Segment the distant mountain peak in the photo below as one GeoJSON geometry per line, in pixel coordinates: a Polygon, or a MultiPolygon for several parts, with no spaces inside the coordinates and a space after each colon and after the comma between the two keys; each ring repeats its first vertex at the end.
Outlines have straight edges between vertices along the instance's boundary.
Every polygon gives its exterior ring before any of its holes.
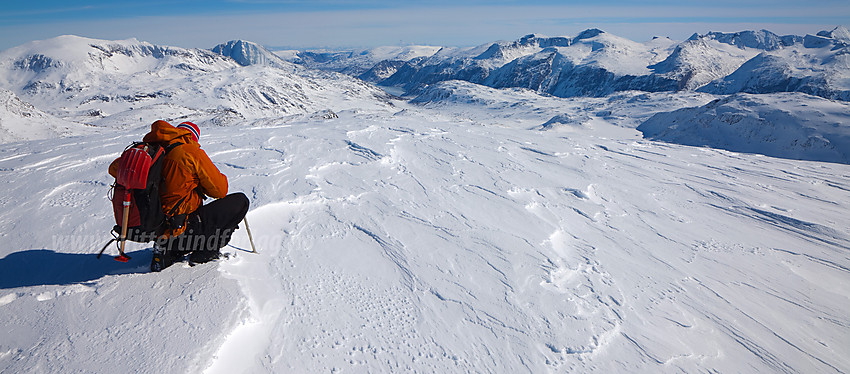
{"type": "Polygon", "coordinates": [[[576,35],[575,40],[579,40],[588,39],[595,37],[601,34],[605,33],[605,32],[599,29],[595,28],[591,28],[583,31],[577,36],[576,35]]]}
{"type": "Polygon", "coordinates": [[[820,36],[840,40],[846,42],[850,42],[850,30],[842,26],[839,26],[830,31],[821,31],[816,34],[820,36]]]}
{"type": "MultiPolygon", "coordinates": [[[[72,92],[60,87],[65,82],[85,82],[99,76],[130,74],[172,67],[180,69],[201,70],[215,69],[236,64],[231,60],[219,57],[208,50],[163,46],[156,45],[133,38],[124,40],[101,40],[69,35],[65,35],[49,39],[34,41],[0,52],[0,60],[7,60],[12,68],[37,74],[25,79],[35,87],[45,88],[54,85],[62,91],[72,92]],[[88,78],[80,79],[85,74],[88,78]]],[[[89,82],[80,84],[85,86],[89,82]]]]}
{"type": "Polygon", "coordinates": [[[539,39],[541,36],[537,34],[532,33],[527,35],[526,35],[519,39],[520,43],[527,43],[532,40],[537,39],[539,39]]]}
{"type": "Polygon", "coordinates": [[[230,57],[239,64],[243,66],[256,65],[279,65],[283,64],[283,60],[273,53],[265,48],[253,42],[241,40],[233,40],[226,43],[220,44],[213,48],[211,52],[224,56],[230,57]]]}
{"type": "Polygon", "coordinates": [[[748,30],[733,33],[715,32],[710,32],[704,35],[694,34],[687,40],[714,40],[718,42],[735,46],[741,48],[750,48],[771,51],[792,45],[802,40],[801,37],[793,35],[780,36],[767,30],[754,31],[748,30]]]}

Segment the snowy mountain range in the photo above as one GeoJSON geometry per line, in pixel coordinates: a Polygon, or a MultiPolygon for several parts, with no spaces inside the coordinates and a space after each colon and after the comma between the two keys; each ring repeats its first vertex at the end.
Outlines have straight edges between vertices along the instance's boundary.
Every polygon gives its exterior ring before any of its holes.
{"type": "Polygon", "coordinates": [[[590,96],[598,97],[625,90],[638,90],[651,92],[693,90],[719,94],[750,93],[801,92],[832,99],[850,101],[850,86],[847,82],[850,51],[847,28],[839,27],[833,30],[805,36],[780,36],[766,30],[731,33],[712,32],[704,35],[696,34],[679,44],[667,38],[657,38],[645,43],[638,43],[595,29],[586,30],[574,37],[546,37],[532,34],[511,42],[497,42],[473,48],[444,48],[434,52],[429,48],[421,56],[405,59],[401,56],[394,56],[378,62],[360,57],[371,53],[336,52],[328,53],[304,52],[289,55],[291,61],[315,68],[346,73],[381,85],[402,87],[413,94],[427,85],[448,80],[463,80],[496,88],[524,88],[561,97],[590,96]],[[380,74],[367,73],[371,69],[379,70],[380,74]]]}
{"type": "Polygon", "coordinates": [[[348,51],[275,51],[279,55],[285,57],[288,61],[314,69],[334,71],[358,77],[369,82],[377,82],[390,76],[405,62],[415,58],[431,56],[441,50],[441,47],[427,46],[414,46],[400,47],[386,46],[366,50],[348,51]]]}
{"type": "MultiPolygon", "coordinates": [[[[845,101],[850,74],[850,32],[842,28],[803,37],[779,36],[766,30],[695,35],[680,44],[663,37],[641,44],[594,29],[587,30],[572,38],[529,35],[513,42],[499,42],[472,48],[384,47],[358,52],[273,52],[255,43],[239,40],[223,43],[209,50],[158,46],[136,40],[108,41],[66,36],[35,42],[0,52],[0,84],[6,98],[0,130],[2,141],[37,139],[57,134],[87,133],[101,129],[143,127],[155,119],[191,120],[202,125],[233,125],[302,117],[334,118],[335,111],[351,109],[345,102],[371,103],[377,107],[392,106],[387,93],[362,80],[342,73],[320,71],[315,69],[341,71],[386,86],[400,86],[416,94],[413,103],[432,103],[466,91],[478,96],[482,91],[440,82],[463,81],[498,89],[517,88],[560,97],[607,97],[618,92],[699,92],[711,94],[798,92],[845,101]]],[[[702,137],[671,120],[687,109],[665,105],[650,113],[660,115],[642,128],[646,136],[693,145],[716,146],[730,150],[759,149],[773,156],[847,162],[846,155],[794,151],[790,146],[769,152],[763,147],[736,147],[702,137]],[[670,117],[662,113],[664,108],[680,111],[670,117]]],[[[842,149],[841,133],[846,127],[840,116],[818,112],[834,121],[813,127],[807,123],[812,112],[791,110],[788,121],[802,138],[788,139],[796,144],[809,144],[812,137],[821,137],[830,149],[842,149]]],[[[575,114],[553,113],[543,129],[562,128],[575,114]]],[[[747,124],[749,133],[767,132],[757,120],[747,124]]],[[[627,126],[638,127],[633,114],[627,126]]],[[[799,99],[800,103],[818,100],[811,97],[799,99]]],[[[607,121],[620,121],[610,116],[600,116],[607,121]]],[[[697,108],[702,113],[715,113],[697,108]]]]}
{"type": "Polygon", "coordinates": [[[48,40],[33,42],[0,52],[0,87],[9,91],[19,99],[50,115],[64,120],[101,128],[145,126],[157,118],[190,119],[204,125],[233,125],[263,118],[311,114],[329,109],[330,101],[340,110],[338,97],[363,97],[379,106],[387,104],[387,94],[371,85],[340,74],[304,69],[286,62],[254,43],[236,42],[221,45],[211,50],[158,46],[136,40],[108,41],[69,36],[64,36],[48,40]]]}

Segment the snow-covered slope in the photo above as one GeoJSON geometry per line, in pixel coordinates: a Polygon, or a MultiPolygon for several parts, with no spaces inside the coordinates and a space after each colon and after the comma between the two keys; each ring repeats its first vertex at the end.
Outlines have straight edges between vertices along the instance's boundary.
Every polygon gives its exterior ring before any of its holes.
{"type": "Polygon", "coordinates": [[[384,92],[366,83],[340,74],[311,71],[280,61],[262,60],[268,56],[248,42],[236,43],[219,51],[228,53],[227,57],[207,50],[157,46],[134,40],[108,41],[65,36],[48,40],[35,42],[0,52],[0,87],[12,91],[23,100],[52,115],[66,120],[103,127],[124,127],[145,126],[154,120],[162,118],[177,120],[189,119],[202,125],[231,125],[266,117],[278,118],[283,115],[307,115],[319,111],[348,109],[347,102],[371,103],[378,106],[387,105],[384,92]],[[259,63],[243,66],[231,57],[253,61],[259,63]]]}
{"type": "Polygon", "coordinates": [[[27,140],[51,138],[63,136],[83,134],[93,132],[91,128],[88,129],[76,123],[65,121],[45,113],[29,104],[23,101],[10,91],[0,88],[0,143],[27,140]]]}
{"type": "Polygon", "coordinates": [[[531,34],[513,42],[497,42],[463,54],[453,53],[440,58],[440,53],[429,59],[414,60],[399,68],[397,73],[380,83],[387,85],[402,86],[409,90],[450,79],[459,79],[495,87],[516,87],[525,88],[562,97],[583,96],[601,96],[616,91],[632,89],[642,89],[648,91],[672,90],[676,88],[675,80],[646,76],[651,73],[650,66],[661,61],[669,55],[674,42],[665,38],[657,38],[646,44],[638,43],[609,34],[597,29],[589,29],[574,37],[548,37],[531,34]]]}
{"type": "Polygon", "coordinates": [[[562,97],[583,96],[600,96],[619,90],[631,89],[631,85],[637,85],[650,91],[669,90],[672,83],[655,82],[659,87],[649,89],[646,83],[633,83],[634,78],[650,73],[648,66],[662,60],[669,53],[659,40],[650,45],[633,42],[595,29],[589,29],[572,38],[564,37],[547,37],[531,34],[513,42],[498,42],[471,50],[448,54],[443,57],[439,53],[427,59],[414,59],[398,69],[397,73],[380,83],[385,85],[402,86],[410,91],[445,80],[459,79],[499,88],[506,87],[526,88],[562,97]]]}
{"type": "MultiPolygon", "coordinates": [[[[243,229],[227,249],[235,259],[191,267],[182,262],[161,273],[148,273],[149,246],[131,244],[129,264],[94,258],[112,224],[106,168],[127,143],[142,136],[144,129],[5,145],[1,147],[0,250],[0,371],[7,372],[426,372],[848,372],[850,364],[844,348],[850,332],[848,292],[850,236],[845,213],[850,209],[850,167],[841,164],[790,160],[642,140],[636,130],[612,125],[605,118],[642,117],[654,109],[704,101],[706,94],[627,93],[609,98],[569,99],[542,97],[526,90],[495,90],[457,81],[447,100],[379,107],[360,101],[361,109],[337,111],[337,118],[263,120],[249,126],[205,128],[202,146],[230,180],[231,191],[245,191],[253,203],[248,218],[260,254],[245,253],[250,244],[243,229]],[[555,115],[593,120],[576,131],[537,131],[555,115]]],[[[774,98],[766,108],[784,105],[774,98]]]]}
{"type": "Polygon", "coordinates": [[[824,30],[817,33],[817,36],[838,40],[850,43],[850,30],[843,26],[839,26],[829,31],[824,30]]]}
{"type": "MultiPolygon", "coordinates": [[[[635,84],[635,78],[649,74],[648,66],[658,61],[665,56],[667,51],[661,48],[664,53],[659,58],[657,42],[654,48],[593,29],[585,31],[572,39],[563,38],[568,42],[544,48],[540,52],[509,60],[507,64],[499,66],[487,75],[481,83],[493,87],[521,87],[561,97],[588,96],[603,96],[614,92],[628,89],[635,84]]],[[[650,87],[639,83],[637,88],[644,88],[648,91],[670,90],[668,88],[650,87]]],[[[550,39],[539,40],[536,45],[540,47],[548,45],[545,41],[550,39]]]]}
{"type": "MultiPolygon", "coordinates": [[[[413,66],[428,69],[452,60],[451,69],[484,79],[516,79],[497,72],[524,66],[522,80],[538,86],[497,89],[460,80],[439,81],[421,89],[413,102],[400,101],[357,79],[278,64],[252,43],[235,43],[217,52],[156,46],[132,40],[114,42],[63,36],[0,52],[0,114],[15,119],[15,131],[34,118],[44,139],[0,144],[0,340],[0,372],[276,373],[281,372],[571,372],[594,373],[631,372],[848,372],[850,234],[846,219],[850,198],[846,104],[797,93],[721,97],[703,92],[652,92],[625,90],[640,84],[678,85],[678,78],[652,73],[674,44],[662,38],[640,45],[592,29],[572,39],[534,36],[472,48],[447,48],[408,60],[394,76],[413,66]],[[243,227],[226,250],[232,259],[191,267],[181,262],[160,273],[149,273],[150,245],[129,244],[130,263],[95,258],[113,225],[107,165],[158,118],[237,126],[203,126],[202,147],[229,178],[230,191],[245,191],[253,204],[248,216],[259,254],[253,254],[243,227]],[[559,82],[605,82],[589,95],[620,91],[603,97],[560,97],[540,94],[540,87],[566,88],[549,79],[558,70],[559,82]],[[96,131],[69,129],[82,137],[54,137],[68,120],[97,125],[96,131]],[[784,158],[705,148],[706,142],[744,152],[761,152],[784,158]],[[666,142],[645,139],[635,127],[643,131],[666,142]]],[[[799,46],[775,46],[770,36],[713,34],[702,42],[732,46],[725,52],[761,48],[780,55],[799,46]]],[[[727,66],[693,59],[677,66],[727,66]]],[[[846,37],[838,28],[817,38],[836,40],[846,37]]]]}
{"type": "Polygon", "coordinates": [[[850,104],[832,101],[797,93],[767,95],[739,94],[716,100],[701,107],[680,109],[672,112],[656,114],[637,128],[648,138],[682,144],[701,146],[787,158],[845,163],[850,163],[850,104]]]}

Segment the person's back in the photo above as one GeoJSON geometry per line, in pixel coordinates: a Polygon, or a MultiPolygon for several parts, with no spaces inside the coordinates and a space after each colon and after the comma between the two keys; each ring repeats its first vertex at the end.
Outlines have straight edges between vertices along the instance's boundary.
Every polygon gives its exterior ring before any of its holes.
{"type": "Polygon", "coordinates": [[[163,182],[160,193],[163,209],[169,216],[179,217],[173,224],[180,225],[165,233],[169,237],[177,236],[185,232],[185,218],[200,207],[205,197],[222,198],[227,195],[228,185],[227,177],[221,173],[206,154],[200,147],[195,134],[199,137],[200,133],[195,124],[185,123],[175,127],[162,120],[152,123],[151,132],[146,135],[143,140],[147,142],[157,142],[166,145],[181,144],[170,151],[164,161],[162,176],[163,182]]]}
{"type": "MultiPolygon", "coordinates": [[[[199,145],[200,131],[196,124],[185,122],[175,127],[163,120],[153,122],[150,132],[144,136],[143,142],[158,143],[170,148],[163,165],[160,195],[163,210],[169,226],[163,236],[158,239],[154,247],[154,256],[151,266],[152,271],[160,271],[185,255],[190,252],[190,261],[199,263],[218,258],[220,249],[228,243],[232,234],[247,212],[249,205],[247,197],[241,193],[227,195],[228,189],[227,178],[218,169],[199,145]],[[219,199],[206,205],[202,202],[208,197],[219,199]]],[[[114,163],[110,168],[110,174],[114,174],[114,163]]]]}

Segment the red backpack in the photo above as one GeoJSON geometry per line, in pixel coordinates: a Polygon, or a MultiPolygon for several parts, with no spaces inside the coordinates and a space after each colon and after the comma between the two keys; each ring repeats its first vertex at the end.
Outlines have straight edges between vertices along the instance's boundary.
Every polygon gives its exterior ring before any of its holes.
{"type": "MultiPolygon", "coordinates": [[[[163,212],[160,197],[160,187],[162,179],[162,169],[165,157],[167,153],[183,143],[174,143],[165,147],[158,143],[136,142],[127,147],[119,159],[116,181],[112,186],[112,202],[116,225],[112,230],[116,233],[120,233],[119,237],[113,240],[119,240],[119,256],[114,259],[125,263],[129,258],[124,252],[124,245],[126,240],[143,243],[153,241],[163,234],[168,226],[165,212],[163,212]]],[[[99,258],[111,241],[103,247],[97,257],[99,258]]]]}

